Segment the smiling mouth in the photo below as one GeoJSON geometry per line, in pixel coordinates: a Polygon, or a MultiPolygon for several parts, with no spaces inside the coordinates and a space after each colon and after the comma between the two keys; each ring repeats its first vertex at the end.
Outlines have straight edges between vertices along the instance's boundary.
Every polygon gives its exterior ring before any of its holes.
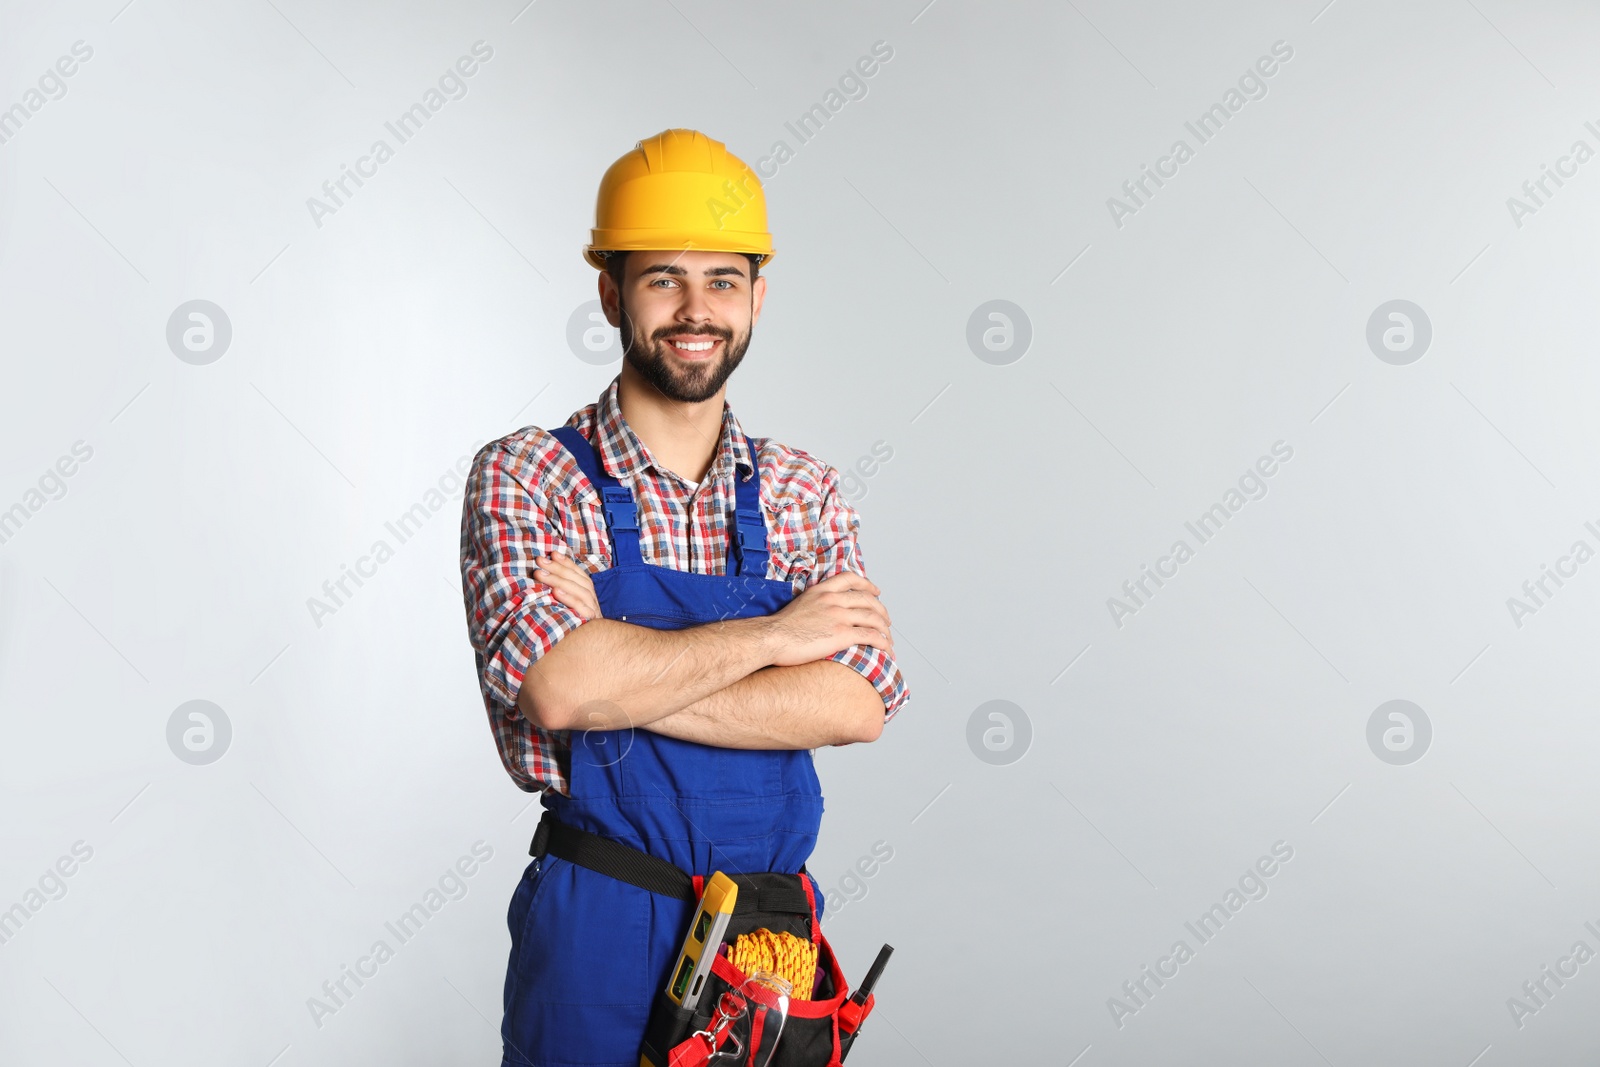
{"type": "Polygon", "coordinates": [[[721,338],[692,337],[694,338],[668,338],[667,342],[677,354],[687,359],[696,360],[709,358],[723,342],[721,338]]]}

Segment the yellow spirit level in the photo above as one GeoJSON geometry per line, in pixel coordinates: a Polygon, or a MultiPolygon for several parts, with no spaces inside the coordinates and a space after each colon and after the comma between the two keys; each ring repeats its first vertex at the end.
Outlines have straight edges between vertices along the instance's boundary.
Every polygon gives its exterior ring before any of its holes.
{"type": "Polygon", "coordinates": [[[733,912],[738,892],[737,883],[720,871],[715,871],[706,881],[664,992],[673,1010],[666,1016],[652,1009],[651,1031],[647,1036],[640,1058],[640,1067],[666,1067],[666,1060],[658,1064],[655,1059],[680,1043],[686,1035],[687,1024],[700,997],[733,912]]]}
{"type": "Polygon", "coordinates": [[[734,909],[738,890],[737,883],[721,872],[716,870],[707,881],[669,981],[666,995],[676,1004],[685,1009],[693,1009],[696,1005],[734,909]]]}

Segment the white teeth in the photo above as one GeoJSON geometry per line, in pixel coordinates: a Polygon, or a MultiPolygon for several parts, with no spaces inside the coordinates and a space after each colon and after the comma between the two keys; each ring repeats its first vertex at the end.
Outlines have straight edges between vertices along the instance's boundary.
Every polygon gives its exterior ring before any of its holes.
{"type": "Polygon", "coordinates": [[[714,341],[700,342],[690,343],[674,341],[673,344],[680,349],[687,351],[703,351],[711,349],[715,343],[714,341]]]}

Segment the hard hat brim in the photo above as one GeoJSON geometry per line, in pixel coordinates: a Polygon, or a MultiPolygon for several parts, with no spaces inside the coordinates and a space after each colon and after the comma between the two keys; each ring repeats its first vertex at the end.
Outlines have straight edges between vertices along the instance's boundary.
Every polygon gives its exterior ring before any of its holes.
{"type": "Polygon", "coordinates": [[[767,235],[753,235],[745,240],[725,232],[709,231],[698,234],[685,234],[680,230],[592,230],[592,243],[584,248],[584,258],[597,269],[605,269],[605,252],[662,250],[669,251],[713,251],[744,255],[761,255],[758,266],[763,268],[776,255],[768,240],[761,240],[767,235]]]}

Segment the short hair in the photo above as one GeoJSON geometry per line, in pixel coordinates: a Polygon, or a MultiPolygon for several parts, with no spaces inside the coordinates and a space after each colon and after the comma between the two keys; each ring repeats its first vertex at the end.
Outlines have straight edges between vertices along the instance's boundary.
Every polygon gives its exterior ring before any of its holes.
{"type": "MultiPolygon", "coordinates": [[[[605,269],[611,276],[619,291],[623,284],[628,253],[627,249],[619,251],[612,250],[601,253],[605,261],[605,269]]],[[[759,267],[762,255],[753,253],[743,253],[750,261],[750,280],[752,284],[759,276],[759,267]]]]}

